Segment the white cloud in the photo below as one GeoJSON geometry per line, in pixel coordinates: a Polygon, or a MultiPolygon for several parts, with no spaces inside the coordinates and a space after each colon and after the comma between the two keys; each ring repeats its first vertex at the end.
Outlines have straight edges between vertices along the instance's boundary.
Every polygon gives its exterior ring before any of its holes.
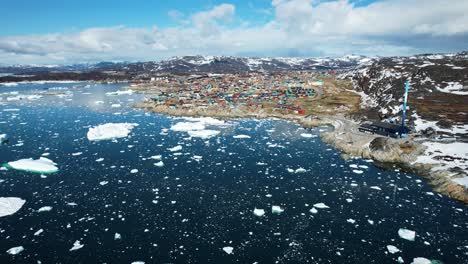
{"type": "MultiPolygon", "coordinates": [[[[235,6],[231,4],[222,4],[186,17],[178,26],[166,28],[130,28],[123,26],[100,28],[90,28],[79,32],[38,35],[6,36],[0,38],[0,61],[7,63],[65,63],[83,61],[112,60],[155,60],[176,55],[201,54],[222,55],[285,56],[305,56],[342,55],[346,53],[357,53],[371,55],[392,55],[422,52],[443,52],[463,49],[468,41],[468,0],[451,0],[450,4],[442,0],[383,0],[360,8],[345,0],[323,2],[314,0],[272,0],[274,15],[269,22],[262,25],[251,26],[235,16],[235,6]]],[[[183,16],[180,12],[173,10],[167,14],[175,20],[180,20],[183,16]]]]}

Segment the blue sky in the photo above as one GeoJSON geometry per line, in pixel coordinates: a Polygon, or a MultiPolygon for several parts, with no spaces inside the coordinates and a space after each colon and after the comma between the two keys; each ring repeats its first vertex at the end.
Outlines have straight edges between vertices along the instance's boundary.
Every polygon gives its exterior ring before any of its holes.
{"type": "Polygon", "coordinates": [[[237,1],[221,0],[174,0],[170,1],[148,0],[125,1],[121,0],[67,0],[16,0],[3,2],[0,20],[0,62],[6,64],[28,63],[43,64],[60,64],[109,60],[125,60],[136,61],[159,60],[174,56],[199,54],[207,55],[262,56],[297,56],[301,57],[324,56],[340,56],[351,53],[367,55],[403,55],[433,52],[455,52],[463,50],[468,42],[468,0],[451,0],[449,6],[445,0],[246,0],[237,1]]]}

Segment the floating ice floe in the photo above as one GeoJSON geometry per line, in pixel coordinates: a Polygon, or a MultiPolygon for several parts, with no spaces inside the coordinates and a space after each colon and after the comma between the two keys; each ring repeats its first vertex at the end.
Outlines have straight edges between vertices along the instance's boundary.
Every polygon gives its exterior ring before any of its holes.
{"type": "Polygon", "coordinates": [[[121,238],[121,234],[117,233],[115,233],[114,236],[114,240],[120,240],[121,238]]]}
{"type": "Polygon", "coordinates": [[[263,216],[265,213],[264,209],[259,209],[255,208],[253,212],[255,214],[253,215],[259,216],[263,216]]]}
{"type": "Polygon", "coordinates": [[[250,136],[241,134],[242,135],[237,135],[233,136],[233,138],[238,139],[245,139],[252,138],[250,136]]]}
{"type": "Polygon", "coordinates": [[[40,208],[36,211],[39,212],[47,212],[52,210],[53,208],[50,206],[45,206],[40,208]]]}
{"type": "Polygon", "coordinates": [[[295,169],[287,168],[287,171],[290,173],[303,173],[307,172],[307,170],[301,167],[300,168],[293,170],[295,169]]]}
{"type": "Polygon", "coordinates": [[[162,155],[155,155],[150,157],[151,159],[160,160],[162,159],[162,155]]]}
{"type": "Polygon", "coordinates": [[[310,212],[313,214],[317,214],[318,212],[318,210],[314,207],[310,209],[310,212]]]}
{"type": "Polygon", "coordinates": [[[228,247],[223,247],[223,251],[227,253],[228,254],[232,254],[233,252],[233,247],[227,246],[228,247]]]}
{"type": "Polygon", "coordinates": [[[76,240],[73,245],[73,247],[68,251],[73,251],[78,250],[84,247],[83,243],[82,245],[81,242],[78,240],[76,240]]]}
{"type": "Polygon", "coordinates": [[[418,258],[414,258],[411,264],[431,264],[432,262],[432,261],[426,258],[420,257],[416,257],[418,258]]]}
{"type": "Polygon", "coordinates": [[[40,159],[34,160],[32,158],[26,159],[21,159],[17,161],[9,162],[3,165],[4,167],[22,171],[32,172],[34,173],[47,174],[54,173],[58,171],[58,168],[54,165],[58,165],[51,160],[43,157],[38,158],[40,159]]]}
{"type": "Polygon", "coordinates": [[[14,197],[0,197],[0,217],[11,215],[15,213],[20,210],[26,201],[20,198],[14,197]]]}
{"type": "Polygon", "coordinates": [[[381,191],[382,189],[380,187],[376,186],[371,186],[370,188],[372,189],[381,191]]]}
{"type": "Polygon", "coordinates": [[[168,148],[169,151],[174,152],[182,150],[182,146],[179,145],[171,148],[168,148]]]}
{"type": "Polygon", "coordinates": [[[40,229],[34,233],[34,236],[37,236],[41,234],[41,232],[42,234],[44,230],[42,229],[40,229]]]}
{"type": "Polygon", "coordinates": [[[330,207],[323,203],[317,203],[312,206],[319,209],[326,209],[330,208],[330,207]]]}
{"type": "Polygon", "coordinates": [[[353,170],[353,173],[358,174],[362,174],[365,172],[362,170],[353,170]]]}
{"type": "Polygon", "coordinates": [[[415,241],[416,232],[411,230],[401,228],[401,229],[398,230],[398,235],[402,238],[411,241],[415,241]]]}
{"type": "Polygon", "coordinates": [[[106,95],[109,96],[127,95],[132,95],[133,93],[133,91],[131,90],[124,90],[126,91],[121,91],[107,92],[106,95]]]}
{"type": "Polygon", "coordinates": [[[11,248],[5,252],[9,254],[12,255],[16,255],[23,251],[24,249],[24,247],[22,246],[19,246],[11,248]]]}
{"type": "Polygon", "coordinates": [[[192,131],[188,131],[189,136],[194,137],[202,138],[203,139],[207,139],[215,136],[219,134],[220,132],[221,131],[213,130],[190,130],[192,131]]]}
{"type": "Polygon", "coordinates": [[[272,206],[272,207],[271,209],[273,214],[280,214],[285,211],[284,210],[284,209],[279,206],[272,206]]]}
{"type": "Polygon", "coordinates": [[[176,124],[172,126],[171,126],[170,130],[180,132],[186,132],[198,130],[203,130],[205,129],[205,125],[202,123],[184,122],[180,122],[176,124]]]}
{"type": "Polygon", "coordinates": [[[398,252],[400,252],[400,250],[396,247],[392,245],[387,245],[387,249],[389,253],[394,254],[398,252]]]}
{"type": "Polygon", "coordinates": [[[354,219],[347,219],[347,222],[353,224],[356,222],[354,219]]]}
{"type": "Polygon", "coordinates": [[[153,164],[158,167],[163,167],[164,165],[163,161],[159,161],[159,162],[153,164]]]}
{"type": "Polygon", "coordinates": [[[89,128],[87,135],[88,140],[92,141],[107,140],[127,137],[131,131],[135,127],[139,125],[135,123],[108,123],[89,128]]]}
{"type": "Polygon", "coordinates": [[[138,169],[133,169],[129,172],[133,174],[138,173],[138,169]]]}
{"type": "Polygon", "coordinates": [[[7,134],[0,134],[0,144],[1,144],[5,143],[8,139],[8,138],[7,134]]]}
{"type": "Polygon", "coordinates": [[[306,138],[310,138],[317,137],[317,135],[315,135],[308,133],[301,133],[300,136],[306,138]]]}

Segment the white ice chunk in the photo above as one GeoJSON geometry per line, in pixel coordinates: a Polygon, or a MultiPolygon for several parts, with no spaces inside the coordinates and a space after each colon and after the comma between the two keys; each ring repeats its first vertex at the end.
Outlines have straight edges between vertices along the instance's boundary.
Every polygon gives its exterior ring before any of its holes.
{"type": "Polygon", "coordinates": [[[285,211],[284,210],[284,209],[279,206],[272,206],[272,213],[276,214],[280,214],[285,211]]]}
{"type": "Polygon", "coordinates": [[[125,91],[121,91],[107,92],[106,95],[109,96],[125,95],[132,95],[133,93],[133,91],[131,90],[123,90],[125,91]]]}
{"type": "Polygon", "coordinates": [[[223,247],[223,251],[224,251],[228,254],[232,254],[233,252],[233,247],[227,246],[228,247],[223,247]]]}
{"type": "Polygon", "coordinates": [[[182,150],[182,146],[179,145],[171,148],[168,148],[169,151],[174,152],[182,150]]]}
{"type": "Polygon", "coordinates": [[[430,264],[432,263],[431,260],[430,260],[426,258],[420,257],[416,257],[418,258],[414,258],[411,264],[430,264]]]}
{"type": "Polygon", "coordinates": [[[155,155],[150,157],[151,159],[160,160],[162,159],[162,155],[155,155]]]}
{"type": "Polygon", "coordinates": [[[411,230],[401,228],[401,229],[398,230],[398,235],[402,238],[410,241],[414,241],[415,240],[416,232],[411,230]]]}
{"type": "Polygon", "coordinates": [[[394,254],[398,252],[400,252],[400,250],[396,247],[392,245],[387,245],[387,249],[389,253],[394,254]]]}
{"type": "Polygon", "coordinates": [[[164,165],[163,161],[159,161],[159,162],[153,164],[158,167],[163,167],[164,165]]]}
{"type": "Polygon", "coordinates": [[[312,206],[319,209],[325,209],[330,208],[330,207],[323,203],[317,203],[312,206]]]}
{"type": "Polygon", "coordinates": [[[313,214],[317,214],[318,212],[318,210],[314,207],[310,209],[310,212],[313,214]]]}
{"type": "Polygon", "coordinates": [[[82,245],[81,242],[78,240],[76,240],[73,245],[73,247],[68,251],[73,251],[78,250],[84,247],[83,243],[82,245]]]}
{"type": "Polygon", "coordinates": [[[237,135],[233,136],[233,138],[238,139],[246,139],[251,138],[251,137],[247,135],[244,135],[240,134],[242,135],[237,135]]]}
{"type": "Polygon", "coordinates": [[[103,140],[107,140],[127,137],[128,135],[134,127],[139,125],[135,123],[107,123],[105,124],[99,125],[95,127],[89,128],[87,135],[88,140],[93,141],[103,140]]]}
{"type": "Polygon", "coordinates": [[[52,210],[52,207],[50,206],[45,206],[40,208],[36,211],[39,212],[47,212],[52,210]]]}
{"type": "Polygon", "coordinates": [[[353,224],[356,222],[355,220],[350,218],[351,219],[347,219],[347,222],[353,224]]]}
{"type": "Polygon", "coordinates": [[[194,137],[202,138],[203,139],[207,139],[215,136],[219,134],[220,132],[221,131],[213,130],[191,130],[193,131],[188,131],[189,136],[194,137]]]}
{"type": "Polygon", "coordinates": [[[114,240],[120,240],[121,238],[121,234],[117,233],[115,233],[114,238],[114,240]]]}
{"type": "Polygon", "coordinates": [[[24,249],[24,247],[22,246],[18,246],[16,247],[11,248],[5,252],[9,253],[8,254],[12,255],[16,255],[23,251],[24,249]]]}
{"type": "Polygon", "coordinates": [[[58,168],[54,165],[58,165],[51,160],[44,157],[40,157],[39,159],[35,160],[31,158],[27,159],[21,159],[17,161],[9,162],[3,166],[14,169],[22,171],[26,171],[36,173],[46,174],[53,173],[58,171],[58,168]]]}
{"type": "Polygon", "coordinates": [[[255,208],[253,212],[255,214],[253,215],[259,216],[263,216],[265,214],[265,210],[263,209],[259,209],[255,208]]]}
{"type": "Polygon", "coordinates": [[[376,186],[371,186],[370,188],[376,190],[380,190],[378,191],[382,190],[380,187],[376,186]]]}
{"type": "Polygon", "coordinates": [[[312,138],[317,136],[309,133],[301,133],[301,135],[300,133],[301,137],[308,138],[312,138]]]}
{"type": "Polygon", "coordinates": [[[176,124],[172,126],[171,126],[170,130],[180,132],[186,132],[198,130],[203,130],[205,129],[205,125],[203,123],[199,122],[194,123],[192,122],[180,122],[176,124]]]}
{"type": "Polygon", "coordinates": [[[20,210],[26,201],[20,198],[14,197],[0,197],[0,217],[11,215],[15,213],[20,210]]]}

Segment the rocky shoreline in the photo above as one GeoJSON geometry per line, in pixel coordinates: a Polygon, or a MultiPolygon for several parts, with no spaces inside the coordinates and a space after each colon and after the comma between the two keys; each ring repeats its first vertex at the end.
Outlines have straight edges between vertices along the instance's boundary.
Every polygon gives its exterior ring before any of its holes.
{"type": "MultiPolygon", "coordinates": [[[[409,172],[415,173],[427,179],[433,187],[435,191],[467,204],[468,204],[468,190],[450,179],[455,175],[448,171],[434,171],[431,164],[416,163],[417,158],[424,153],[426,147],[422,144],[415,141],[409,138],[401,139],[396,139],[390,138],[358,132],[358,124],[342,115],[331,116],[317,116],[312,118],[303,116],[274,113],[270,113],[260,110],[253,112],[247,112],[236,108],[232,108],[227,111],[219,111],[219,109],[174,109],[161,105],[157,106],[146,103],[139,103],[134,107],[149,111],[173,116],[186,117],[210,117],[223,119],[248,118],[256,118],[260,119],[277,118],[296,122],[305,127],[314,127],[324,125],[329,125],[334,127],[333,131],[321,133],[321,137],[324,142],[332,146],[342,152],[342,157],[346,159],[355,157],[374,160],[377,166],[388,168],[397,168],[409,172]]],[[[464,172],[460,172],[455,176],[464,177],[468,175],[464,172]]]]}

